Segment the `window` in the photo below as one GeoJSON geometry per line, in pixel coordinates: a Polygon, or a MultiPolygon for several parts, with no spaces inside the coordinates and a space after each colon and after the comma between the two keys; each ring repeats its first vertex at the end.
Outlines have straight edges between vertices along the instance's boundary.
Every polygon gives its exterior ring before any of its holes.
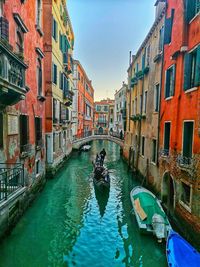
{"type": "Polygon", "coordinates": [[[186,164],[190,164],[191,162],[192,155],[193,141],[193,135],[194,123],[190,121],[188,122],[184,122],[183,137],[183,155],[184,163],[186,164]]]}
{"type": "Polygon", "coordinates": [[[141,145],[141,155],[144,156],[145,142],[145,138],[146,137],[142,136],[141,145]]]}
{"type": "Polygon", "coordinates": [[[52,37],[53,37],[56,42],[57,40],[57,23],[55,19],[53,17],[52,30],[52,37]]]}
{"type": "Polygon", "coordinates": [[[157,112],[159,111],[159,100],[160,90],[159,85],[158,83],[155,87],[154,94],[154,111],[157,112]]]}
{"type": "Polygon", "coordinates": [[[0,126],[1,124],[0,131],[0,148],[3,148],[3,125],[4,127],[3,120],[3,115],[0,111],[0,126]]]}
{"type": "Polygon", "coordinates": [[[22,152],[26,152],[27,150],[27,146],[29,142],[29,117],[26,115],[20,115],[20,151],[22,152]]]}
{"type": "Polygon", "coordinates": [[[145,91],[144,96],[144,108],[143,113],[146,114],[147,106],[147,91],[145,91]]]}
{"type": "Polygon", "coordinates": [[[60,131],[59,133],[59,149],[63,148],[62,147],[62,135],[60,131]]]}
{"type": "Polygon", "coordinates": [[[147,67],[149,65],[150,57],[150,44],[147,49],[147,67]]]}
{"type": "Polygon", "coordinates": [[[195,17],[196,14],[200,12],[200,0],[188,0],[190,1],[186,1],[186,19],[188,23],[191,21],[193,17],[195,17]]]}
{"type": "Polygon", "coordinates": [[[104,106],[104,111],[108,112],[106,111],[108,111],[108,106],[104,106]]]}
{"type": "Polygon", "coordinates": [[[137,112],[137,96],[135,99],[135,111],[134,113],[136,116],[137,112]]]}
{"type": "Polygon", "coordinates": [[[162,26],[159,32],[159,51],[160,53],[163,49],[164,35],[164,26],[162,26]]]}
{"type": "Polygon", "coordinates": [[[110,113],[113,114],[113,109],[112,110],[111,108],[110,113]]]}
{"type": "Polygon", "coordinates": [[[22,31],[18,29],[16,35],[17,39],[16,43],[17,47],[15,48],[17,48],[17,52],[23,54],[24,50],[24,43],[23,36],[24,38],[22,31]]]}
{"type": "Polygon", "coordinates": [[[37,62],[37,77],[38,91],[38,95],[41,96],[42,94],[42,64],[40,59],[38,59],[37,62]]]}
{"type": "Polygon", "coordinates": [[[96,107],[96,111],[101,111],[101,106],[97,105],[96,107]]]}
{"type": "Polygon", "coordinates": [[[56,66],[53,62],[52,78],[52,82],[55,84],[57,84],[57,64],[56,66]]]}
{"type": "Polygon", "coordinates": [[[78,79],[80,82],[80,73],[78,71],[78,79]]]}
{"type": "Polygon", "coordinates": [[[42,144],[42,118],[36,117],[35,118],[35,142],[36,146],[41,146],[42,144]]]}
{"type": "Polygon", "coordinates": [[[142,113],[143,105],[143,98],[141,94],[140,96],[140,113],[142,113]]]}
{"type": "Polygon", "coordinates": [[[41,17],[42,11],[42,5],[41,1],[43,0],[37,0],[37,10],[36,25],[40,27],[41,27],[41,19],[42,15],[41,17]]]}
{"type": "Polygon", "coordinates": [[[144,53],[142,56],[142,71],[145,67],[145,65],[146,61],[145,63],[146,59],[146,47],[144,53]]]}
{"type": "Polygon", "coordinates": [[[153,139],[152,142],[152,162],[155,163],[156,163],[156,139],[153,139]]]}
{"type": "Polygon", "coordinates": [[[172,27],[173,27],[174,13],[175,12],[173,8],[171,11],[171,17],[165,19],[165,23],[164,36],[164,44],[168,44],[171,43],[172,27]]]}
{"type": "Polygon", "coordinates": [[[36,160],[36,175],[39,174],[40,170],[40,160],[36,160]]]}
{"type": "Polygon", "coordinates": [[[182,182],[181,185],[182,189],[181,187],[181,201],[186,205],[189,207],[191,206],[191,187],[188,185],[182,182]]]}
{"type": "Polygon", "coordinates": [[[60,111],[60,102],[58,100],[54,99],[53,100],[53,123],[59,123],[60,111]]]}
{"type": "Polygon", "coordinates": [[[164,133],[164,153],[166,156],[169,155],[170,141],[170,136],[171,124],[170,122],[166,122],[165,124],[164,133]]]}
{"type": "Polygon", "coordinates": [[[184,89],[185,91],[194,87],[200,85],[200,44],[197,49],[196,49],[190,53],[186,53],[185,55],[184,62],[184,89]]]}
{"type": "Polygon", "coordinates": [[[135,104],[133,100],[132,102],[132,117],[135,113],[134,114],[135,109],[134,104],[135,104]]]}
{"type": "Polygon", "coordinates": [[[166,73],[165,82],[165,98],[166,98],[170,97],[174,95],[175,81],[175,65],[172,65],[171,67],[167,69],[166,73]]]}
{"type": "Polygon", "coordinates": [[[54,131],[53,136],[53,152],[57,151],[55,150],[56,148],[56,135],[54,131]]]}
{"type": "Polygon", "coordinates": [[[111,123],[113,123],[113,119],[111,117],[110,122],[111,123]]]}

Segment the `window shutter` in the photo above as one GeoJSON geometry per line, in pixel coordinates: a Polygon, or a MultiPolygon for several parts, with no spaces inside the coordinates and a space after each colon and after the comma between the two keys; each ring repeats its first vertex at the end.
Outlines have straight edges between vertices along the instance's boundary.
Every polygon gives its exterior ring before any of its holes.
{"type": "Polygon", "coordinates": [[[165,98],[169,97],[168,91],[169,85],[169,77],[167,69],[165,72],[165,98]]]}
{"type": "Polygon", "coordinates": [[[190,88],[191,80],[191,55],[188,53],[186,53],[184,59],[184,91],[190,88]]]}
{"type": "Polygon", "coordinates": [[[199,86],[200,84],[200,44],[197,49],[197,54],[196,63],[195,76],[195,80],[194,84],[195,86],[199,86]]]}
{"type": "Polygon", "coordinates": [[[175,85],[176,71],[176,65],[174,64],[172,68],[173,72],[172,75],[172,84],[173,88],[172,86],[172,92],[170,96],[174,96],[175,90],[175,85]]]}
{"type": "Polygon", "coordinates": [[[166,18],[165,21],[164,37],[164,44],[169,44],[171,40],[171,18],[166,18]]]}
{"type": "Polygon", "coordinates": [[[196,0],[186,0],[186,5],[185,18],[187,23],[189,23],[191,20],[195,15],[195,8],[196,0]]]}

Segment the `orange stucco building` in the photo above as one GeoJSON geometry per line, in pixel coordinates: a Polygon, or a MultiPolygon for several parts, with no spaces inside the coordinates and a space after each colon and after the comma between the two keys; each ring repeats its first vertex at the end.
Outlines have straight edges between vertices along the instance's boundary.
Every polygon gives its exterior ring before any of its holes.
{"type": "Polygon", "coordinates": [[[93,130],[93,123],[94,101],[94,91],[91,80],[90,81],[84,69],[81,64],[78,60],[74,60],[74,81],[75,85],[74,100],[75,105],[73,105],[73,109],[76,115],[76,119],[75,123],[76,125],[75,129],[74,136],[80,137],[87,136],[91,134],[93,130]]]}
{"type": "Polygon", "coordinates": [[[195,239],[199,242],[200,232],[200,207],[199,205],[200,193],[200,97],[200,7],[198,1],[177,1],[167,0],[165,27],[164,46],[164,55],[162,75],[162,82],[160,116],[160,156],[159,165],[161,181],[161,193],[163,201],[169,211],[176,216],[183,229],[186,224],[187,230],[191,229],[191,237],[195,239]]]}

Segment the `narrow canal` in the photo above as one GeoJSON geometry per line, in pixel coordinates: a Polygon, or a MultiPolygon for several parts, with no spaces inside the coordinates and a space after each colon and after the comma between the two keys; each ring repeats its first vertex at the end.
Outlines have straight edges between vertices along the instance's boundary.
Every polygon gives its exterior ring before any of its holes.
{"type": "Polygon", "coordinates": [[[119,148],[116,144],[105,141],[96,141],[92,143],[92,149],[88,152],[82,153],[78,155],[74,153],[63,169],[58,173],[54,179],[48,181],[45,188],[30,208],[21,219],[7,239],[0,244],[0,267],[45,267],[49,266],[108,267],[134,266],[135,267],[166,267],[165,248],[164,244],[159,245],[153,236],[146,236],[139,233],[135,218],[131,211],[132,209],[129,195],[130,191],[137,183],[132,175],[127,171],[127,166],[120,157],[119,148]],[[100,151],[103,147],[107,150],[106,165],[111,171],[111,185],[109,195],[99,195],[94,189],[91,177],[92,167],[91,161],[95,158],[96,153],[100,151]]]}

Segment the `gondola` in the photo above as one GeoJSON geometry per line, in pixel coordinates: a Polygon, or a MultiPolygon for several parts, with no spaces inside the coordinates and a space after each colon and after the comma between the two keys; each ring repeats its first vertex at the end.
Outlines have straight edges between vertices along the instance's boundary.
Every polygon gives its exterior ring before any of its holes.
{"type": "Polygon", "coordinates": [[[110,180],[109,171],[105,167],[100,165],[100,163],[96,162],[97,163],[93,163],[93,168],[94,166],[93,173],[93,182],[96,187],[100,190],[109,189],[110,187],[110,180]]]}

